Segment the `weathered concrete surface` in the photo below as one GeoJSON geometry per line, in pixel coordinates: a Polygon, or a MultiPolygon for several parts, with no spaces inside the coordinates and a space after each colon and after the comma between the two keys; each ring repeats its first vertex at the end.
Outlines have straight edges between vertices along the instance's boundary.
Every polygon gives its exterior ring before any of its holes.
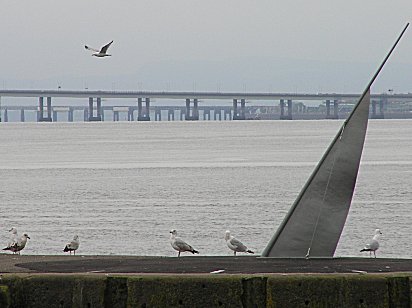
{"type": "Polygon", "coordinates": [[[147,307],[399,307],[412,308],[411,295],[412,259],[352,258],[320,259],[287,259],[248,257],[171,257],[95,256],[19,256],[2,254],[0,258],[0,307],[147,307]],[[220,274],[214,275],[209,273],[216,270],[225,270],[220,274]]]}
{"type": "Polygon", "coordinates": [[[409,276],[396,274],[375,274],[357,275],[353,274],[301,275],[184,275],[121,275],[96,273],[98,274],[3,274],[0,281],[0,307],[102,307],[116,308],[121,307],[365,307],[384,308],[388,307],[411,308],[411,292],[409,276]]]}
{"type": "Polygon", "coordinates": [[[285,273],[352,273],[358,271],[364,271],[370,273],[412,272],[412,259],[358,258],[307,259],[290,259],[247,257],[202,257],[198,256],[192,257],[148,257],[126,256],[18,256],[2,254],[0,258],[0,273],[80,273],[91,272],[114,273],[171,273],[175,274],[192,273],[209,273],[216,270],[223,270],[229,274],[285,273]]]}

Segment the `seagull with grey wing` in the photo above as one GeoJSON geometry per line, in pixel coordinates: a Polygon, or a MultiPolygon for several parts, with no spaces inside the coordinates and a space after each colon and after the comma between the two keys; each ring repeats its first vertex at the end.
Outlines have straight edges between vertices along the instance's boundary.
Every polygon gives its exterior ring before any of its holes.
{"type": "Polygon", "coordinates": [[[231,234],[229,230],[227,230],[225,234],[225,238],[227,245],[230,249],[234,251],[234,255],[236,256],[236,253],[239,252],[244,252],[254,254],[254,252],[250,250],[240,241],[233,236],[231,236],[231,234]]]}
{"type": "Polygon", "coordinates": [[[69,252],[71,256],[71,252],[73,251],[74,256],[75,254],[75,252],[79,247],[80,242],[79,239],[78,235],[75,235],[72,241],[66,244],[66,245],[63,251],[65,252],[69,252]]]}
{"type": "Polygon", "coordinates": [[[193,254],[198,254],[199,252],[192,247],[192,246],[188,244],[179,237],[177,237],[177,231],[174,229],[169,232],[171,233],[170,240],[171,246],[176,250],[178,251],[178,257],[180,257],[180,253],[183,252],[190,252],[193,254]]]}
{"type": "Polygon", "coordinates": [[[27,233],[25,233],[13,243],[9,246],[2,249],[5,250],[9,250],[13,252],[14,254],[18,253],[20,256],[20,251],[25,248],[25,247],[27,243],[27,239],[31,239],[30,238],[27,233]]]}
{"type": "Polygon", "coordinates": [[[379,236],[383,233],[379,230],[381,229],[376,229],[375,232],[373,239],[367,244],[365,246],[360,252],[369,251],[371,258],[371,253],[373,252],[375,259],[376,257],[376,250],[380,249],[379,248],[379,241],[378,243],[379,236]]]}
{"type": "Polygon", "coordinates": [[[85,49],[90,50],[96,52],[92,54],[92,56],[101,57],[112,56],[109,54],[107,54],[107,51],[110,46],[113,42],[113,39],[111,42],[105,45],[99,50],[93,48],[86,45],[85,44],[85,49]]]}

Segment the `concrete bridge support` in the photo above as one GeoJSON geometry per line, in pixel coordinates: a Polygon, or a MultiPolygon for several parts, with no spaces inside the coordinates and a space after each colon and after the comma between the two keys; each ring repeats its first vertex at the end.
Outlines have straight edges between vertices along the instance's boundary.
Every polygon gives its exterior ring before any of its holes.
{"type": "Polygon", "coordinates": [[[215,120],[219,119],[221,122],[222,118],[222,113],[221,115],[222,110],[219,108],[215,108],[214,111],[214,120],[215,120]]]}
{"type": "Polygon", "coordinates": [[[331,102],[330,100],[326,100],[326,119],[338,119],[338,106],[339,104],[337,100],[333,100],[333,115],[331,114],[331,110],[330,106],[331,102]]]}
{"type": "Polygon", "coordinates": [[[143,108],[143,98],[140,98],[139,96],[138,101],[138,121],[150,121],[150,98],[146,98],[144,99],[145,103],[145,108],[143,108]]]}
{"type": "Polygon", "coordinates": [[[232,117],[231,110],[227,108],[224,108],[224,115],[223,120],[232,120],[232,117]]]}
{"type": "Polygon", "coordinates": [[[186,113],[185,120],[199,120],[198,103],[198,99],[194,98],[196,99],[193,99],[193,108],[191,108],[191,99],[186,99],[186,113]]]}
{"type": "Polygon", "coordinates": [[[94,114],[94,101],[93,97],[89,97],[89,108],[88,117],[88,121],[102,121],[101,114],[101,109],[102,111],[101,104],[101,98],[99,97],[96,98],[96,117],[94,114]]]}
{"type": "Polygon", "coordinates": [[[52,122],[52,114],[51,101],[51,97],[47,97],[46,106],[47,114],[45,118],[44,113],[44,102],[43,97],[39,97],[39,105],[38,122],[52,122]]]}
{"type": "Polygon", "coordinates": [[[129,107],[128,114],[128,121],[134,121],[134,111],[137,110],[133,107],[129,107]]]}
{"type": "Polygon", "coordinates": [[[25,112],[24,108],[21,108],[20,117],[21,122],[25,122],[25,112]]]}
{"type": "Polygon", "coordinates": [[[209,108],[205,108],[203,112],[203,120],[207,120],[210,121],[211,119],[211,109],[209,108]]]}
{"type": "Polygon", "coordinates": [[[162,112],[161,108],[157,107],[155,109],[155,115],[154,113],[155,119],[155,121],[161,121],[161,110],[162,112]]]}
{"type": "Polygon", "coordinates": [[[8,111],[6,107],[4,110],[4,117],[3,121],[6,122],[8,122],[8,111]]]}
{"type": "Polygon", "coordinates": [[[174,121],[175,119],[175,114],[174,109],[170,108],[168,110],[168,121],[174,121]]]}
{"type": "Polygon", "coordinates": [[[74,116],[74,111],[73,107],[69,107],[68,116],[68,122],[73,122],[74,116]]]}
{"type": "Polygon", "coordinates": [[[241,106],[239,111],[237,106],[238,102],[238,99],[233,99],[233,120],[244,120],[246,119],[245,114],[245,99],[241,99],[240,102],[240,104],[241,106]]]}
{"type": "Polygon", "coordinates": [[[371,118],[374,119],[384,119],[384,101],[382,100],[378,101],[372,101],[372,111],[371,118]],[[377,107],[379,106],[379,111],[377,111],[377,107]]]}
{"type": "Polygon", "coordinates": [[[287,100],[287,114],[285,114],[285,103],[283,99],[281,99],[280,102],[280,119],[283,120],[292,120],[292,100],[287,100]]]}

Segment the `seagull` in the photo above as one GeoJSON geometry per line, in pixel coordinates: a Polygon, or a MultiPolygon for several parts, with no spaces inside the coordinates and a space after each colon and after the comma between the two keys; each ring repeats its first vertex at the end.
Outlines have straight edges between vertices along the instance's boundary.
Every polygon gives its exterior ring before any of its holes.
{"type": "Polygon", "coordinates": [[[376,259],[376,249],[377,251],[379,247],[379,243],[378,241],[379,237],[382,233],[379,228],[375,230],[375,234],[374,236],[370,243],[366,244],[365,247],[359,252],[368,251],[369,251],[371,256],[372,251],[376,259]]]}
{"type": "Polygon", "coordinates": [[[100,51],[96,49],[90,47],[86,45],[85,44],[85,49],[90,50],[96,52],[92,54],[92,56],[101,57],[112,56],[109,54],[107,54],[107,51],[110,46],[113,42],[113,39],[112,41],[101,48],[100,51]]]}
{"type": "Polygon", "coordinates": [[[18,237],[17,234],[17,229],[14,227],[13,227],[8,231],[11,233],[10,242],[9,241],[8,246],[10,246],[14,243],[17,242],[18,237]]]}
{"type": "Polygon", "coordinates": [[[244,252],[254,254],[254,252],[250,250],[240,241],[234,237],[230,235],[230,231],[228,230],[226,230],[225,237],[226,242],[228,247],[232,250],[234,251],[234,255],[236,256],[236,252],[244,252]]]}
{"type": "Polygon", "coordinates": [[[20,256],[20,251],[25,248],[27,241],[27,239],[31,239],[30,238],[27,233],[24,233],[20,238],[11,245],[7,247],[3,248],[3,250],[9,250],[13,252],[14,254],[18,253],[20,256]]]}
{"type": "Polygon", "coordinates": [[[71,254],[72,250],[74,255],[75,255],[75,251],[79,248],[79,244],[80,244],[78,235],[75,235],[73,239],[70,243],[66,244],[66,245],[63,251],[65,252],[69,252],[71,256],[71,254]]]}
{"type": "Polygon", "coordinates": [[[177,237],[177,231],[174,229],[169,232],[171,233],[170,240],[171,246],[176,250],[178,251],[178,257],[180,257],[180,253],[183,252],[188,251],[192,253],[193,254],[198,253],[196,254],[200,253],[191,246],[184,241],[179,237],[177,237]]]}
{"type": "Polygon", "coordinates": [[[5,248],[2,249],[5,250],[11,250],[10,248],[14,246],[17,242],[18,238],[17,237],[17,229],[14,227],[13,227],[9,230],[10,234],[10,239],[5,248]]]}

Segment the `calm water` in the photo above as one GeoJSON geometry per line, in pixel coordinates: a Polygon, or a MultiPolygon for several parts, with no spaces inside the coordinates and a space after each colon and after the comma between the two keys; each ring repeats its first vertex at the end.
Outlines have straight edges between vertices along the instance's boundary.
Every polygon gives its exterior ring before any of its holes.
{"type": "MultiPolygon", "coordinates": [[[[318,161],[336,133],[342,121],[317,121],[136,122],[72,123],[0,123],[0,199],[2,212],[0,223],[0,241],[5,244],[8,240],[8,229],[13,225],[21,232],[26,231],[31,238],[23,254],[63,254],[62,250],[66,242],[78,233],[81,241],[79,254],[159,255],[170,256],[175,254],[169,243],[169,230],[174,228],[203,255],[231,255],[223,239],[226,228],[258,253],[262,251],[280,223],[318,161]]],[[[412,257],[412,207],[412,122],[408,120],[370,120],[359,176],[351,210],[335,256],[360,256],[359,250],[372,236],[375,228],[380,227],[383,233],[379,255],[386,257],[412,257]]]]}

